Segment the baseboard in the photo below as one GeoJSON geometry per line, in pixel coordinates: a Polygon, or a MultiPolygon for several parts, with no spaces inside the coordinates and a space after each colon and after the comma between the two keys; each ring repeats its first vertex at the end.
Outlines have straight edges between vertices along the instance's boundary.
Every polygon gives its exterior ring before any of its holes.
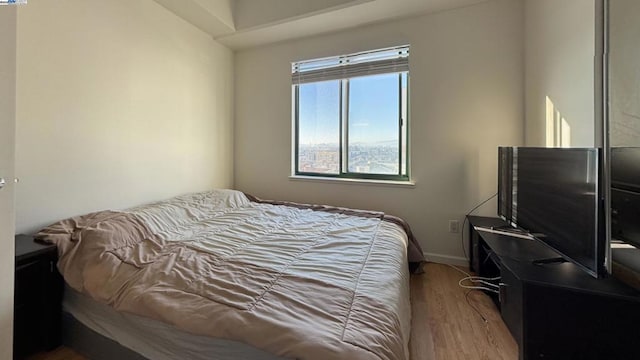
{"type": "Polygon", "coordinates": [[[425,258],[428,262],[432,262],[436,263],[453,265],[465,267],[469,267],[469,261],[462,257],[452,256],[439,254],[429,253],[424,253],[425,258]]]}

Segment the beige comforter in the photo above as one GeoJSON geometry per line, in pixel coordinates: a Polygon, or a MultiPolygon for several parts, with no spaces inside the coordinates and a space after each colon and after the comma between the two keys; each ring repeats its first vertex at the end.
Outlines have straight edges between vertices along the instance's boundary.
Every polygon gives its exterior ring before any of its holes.
{"type": "Polygon", "coordinates": [[[65,220],[47,227],[38,234],[38,239],[58,245],[60,258],[58,267],[71,287],[119,310],[161,320],[191,333],[240,341],[284,357],[303,359],[407,359],[410,324],[409,279],[407,264],[407,235],[401,227],[376,217],[365,217],[253,202],[240,192],[228,190],[216,190],[203,193],[192,194],[122,212],[105,211],[65,220]]]}

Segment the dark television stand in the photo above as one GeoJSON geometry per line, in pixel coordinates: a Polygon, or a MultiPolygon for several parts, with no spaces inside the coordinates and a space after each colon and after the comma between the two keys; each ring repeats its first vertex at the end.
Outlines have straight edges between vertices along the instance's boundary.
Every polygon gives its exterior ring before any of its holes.
{"type": "Polygon", "coordinates": [[[612,359],[640,359],[640,347],[638,331],[640,327],[640,292],[611,277],[596,279],[571,262],[557,262],[558,254],[538,241],[482,231],[476,231],[474,227],[498,227],[506,225],[500,218],[469,216],[470,249],[470,269],[482,277],[501,277],[499,295],[490,294],[500,309],[502,317],[519,346],[519,359],[612,359]],[[548,259],[555,261],[541,261],[548,259]]]}

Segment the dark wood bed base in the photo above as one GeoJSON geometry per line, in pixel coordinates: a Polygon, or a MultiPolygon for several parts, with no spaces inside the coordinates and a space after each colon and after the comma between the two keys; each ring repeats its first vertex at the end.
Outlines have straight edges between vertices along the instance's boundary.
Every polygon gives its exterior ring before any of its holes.
{"type": "Polygon", "coordinates": [[[145,357],[98,333],[89,328],[80,322],[67,312],[63,312],[62,317],[62,336],[63,344],[92,360],[147,360],[145,357]]]}

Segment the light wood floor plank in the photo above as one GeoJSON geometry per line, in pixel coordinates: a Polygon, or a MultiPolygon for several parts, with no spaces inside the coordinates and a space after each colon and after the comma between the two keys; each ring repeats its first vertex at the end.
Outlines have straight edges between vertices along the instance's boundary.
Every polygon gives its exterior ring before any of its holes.
{"type": "MultiPolygon", "coordinates": [[[[501,318],[499,312],[489,297],[483,293],[476,291],[469,293],[469,300],[487,320],[486,324],[480,316],[469,304],[465,298],[466,290],[458,287],[458,281],[465,276],[449,266],[429,263],[425,267],[425,274],[413,275],[411,279],[412,328],[410,347],[411,360],[517,360],[517,346],[501,318]]],[[[37,354],[28,360],[86,360],[86,358],[65,347],[61,347],[51,352],[37,354]]]]}

